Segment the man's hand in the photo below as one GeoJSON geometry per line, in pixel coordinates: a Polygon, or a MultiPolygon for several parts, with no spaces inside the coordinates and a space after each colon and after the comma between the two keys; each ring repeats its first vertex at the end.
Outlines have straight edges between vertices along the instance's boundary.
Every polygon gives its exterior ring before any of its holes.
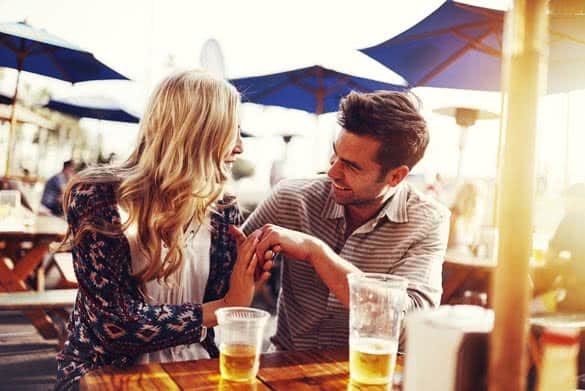
{"type": "MultiPolygon", "coordinates": [[[[257,263],[254,274],[254,280],[257,281],[261,280],[266,281],[270,276],[270,271],[273,265],[273,261],[271,259],[267,261],[263,258],[257,258],[257,263]]],[[[229,225],[228,228],[231,235],[235,238],[238,248],[238,255],[239,257],[240,250],[247,239],[247,237],[240,229],[233,225],[229,225]]],[[[259,236],[261,235],[257,230],[249,236],[259,236]]]]}
{"type": "Polygon", "coordinates": [[[284,228],[272,224],[268,224],[260,228],[261,233],[260,240],[256,247],[256,254],[258,259],[265,262],[271,262],[277,253],[282,253],[288,257],[303,261],[312,262],[314,254],[319,248],[321,242],[316,238],[300,232],[284,228]]]}

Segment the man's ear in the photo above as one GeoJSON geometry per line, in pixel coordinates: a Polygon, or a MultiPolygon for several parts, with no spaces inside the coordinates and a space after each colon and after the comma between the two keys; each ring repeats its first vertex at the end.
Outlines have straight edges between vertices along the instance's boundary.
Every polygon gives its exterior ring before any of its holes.
{"type": "Polygon", "coordinates": [[[395,168],[389,171],[386,178],[386,182],[391,186],[394,187],[398,185],[403,179],[407,177],[410,171],[408,167],[404,165],[395,168]]]}

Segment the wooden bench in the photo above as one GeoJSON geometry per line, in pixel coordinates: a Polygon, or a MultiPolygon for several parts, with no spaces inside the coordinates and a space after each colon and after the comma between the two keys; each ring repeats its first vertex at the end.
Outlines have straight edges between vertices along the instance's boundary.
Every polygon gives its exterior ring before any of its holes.
{"type": "Polygon", "coordinates": [[[27,311],[28,310],[41,310],[68,309],[73,307],[77,293],[77,289],[57,289],[55,290],[48,290],[40,292],[34,291],[20,292],[0,293],[0,311],[13,310],[27,311]]]}
{"type": "Polygon", "coordinates": [[[58,271],[60,276],[60,280],[57,287],[65,289],[78,288],[78,283],[75,274],[73,264],[72,254],[68,252],[53,253],[54,266],[55,265],[58,271]]]}
{"type": "Polygon", "coordinates": [[[22,311],[25,316],[36,318],[39,313],[47,317],[46,311],[51,311],[57,316],[51,322],[53,333],[49,335],[45,332],[41,331],[35,322],[33,323],[45,338],[58,338],[59,344],[59,348],[62,347],[66,337],[66,325],[69,315],[66,309],[71,309],[74,305],[77,293],[77,289],[55,289],[57,290],[14,292],[0,293],[0,311],[22,311]]]}

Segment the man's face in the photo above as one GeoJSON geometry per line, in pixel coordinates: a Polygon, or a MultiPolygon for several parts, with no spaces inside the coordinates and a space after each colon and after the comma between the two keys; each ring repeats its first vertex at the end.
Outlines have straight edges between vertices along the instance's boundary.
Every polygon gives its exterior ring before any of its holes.
{"type": "Polygon", "coordinates": [[[376,160],[380,142],[368,136],[357,135],[342,129],[334,145],[334,151],[330,161],[331,166],[327,174],[332,180],[332,187],[334,199],[338,204],[355,206],[364,205],[370,206],[376,204],[382,205],[385,200],[385,196],[392,188],[390,181],[393,169],[382,177],[383,168],[376,160]]]}

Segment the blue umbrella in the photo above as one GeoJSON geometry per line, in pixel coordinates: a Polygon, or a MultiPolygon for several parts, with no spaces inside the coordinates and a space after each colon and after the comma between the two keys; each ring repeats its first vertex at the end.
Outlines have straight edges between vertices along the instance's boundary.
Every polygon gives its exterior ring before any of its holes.
{"type": "Polygon", "coordinates": [[[84,50],[79,47],[41,29],[36,29],[22,21],[15,23],[0,23],[0,67],[7,67],[43,75],[73,83],[91,80],[121,79],[126,80],[129,79],[98,60],[89,52],[84,50]]]}
{"type": "Polygon", "coordinates": [[[110,68],[98,60],[89,52],[43,30],[34,28],[23,22],[16,23],[0,23],[0,67],[7,67],[16,69],[18,73],[16,86],[12,100],[13,105],[11,117],[11,124],[6,169],[6,174],[9,174],[13,143],[15,102],[17,95],[21,71],[25,71],[39,74],[73,83],[90,80],[125,79],[128,78],[110,68]]]}
{"type": "Polygon", "coordinates": [[[70,115],[77,117],[93,118],[93,119],[132,123],[138,123],[140,119],[120,106],[115,100],[100,96],[93,96],[89,97],[84,97],[61,99],[62,100],[51,99],[44,107],[70,115]]]}
{"type": "Polygon", "coordinates": [[[8,105],[12,104],[12,99],[9,97],[3,94],[0,94],[0,104],[3,104],[8,105]]]}
{"type": "Polygon", "coordinates": [[[302,110],[311,113],[319,114],[337,111],[340,98],[346,95],[353,90],[368,92],[379,90],[404,90],[405,87],[373,80],[339,72],[317,65],[273,74],[229,80],[241,92],[243,101],[266,105],[272,105],[302,110]]]}
{"type": "MultiPolygon", "coordinates": [[[[501,79],[502,37],[504,15],[502,11],[462,4],[448,0],[435,11],[415,25],[397,36],[384,42],[361,51],[403,76],[411,86],[425,86],[493,91],[499,91],[501,79]]],[[[585,74],[582,70],[585,64],[585,15],[552,15],[550,23],[550,53],[548,83],[548,93],[561,92],[585,87],[585,74]]]]}

